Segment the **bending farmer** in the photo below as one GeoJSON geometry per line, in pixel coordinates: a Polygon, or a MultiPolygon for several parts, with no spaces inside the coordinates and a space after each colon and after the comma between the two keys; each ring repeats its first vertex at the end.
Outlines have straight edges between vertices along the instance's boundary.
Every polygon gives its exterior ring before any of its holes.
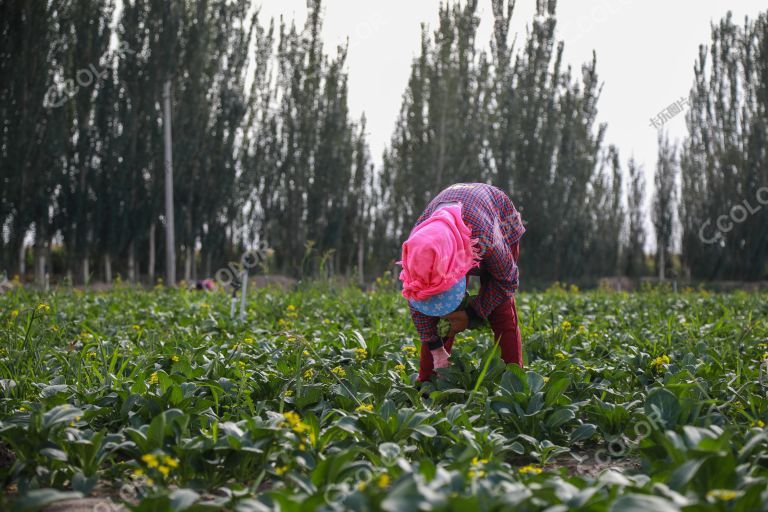
{"type": "Polygon", "coordinates": [[[434,369],[447,367],[455,335],[488,320],[501,349],[501,356],[506,363],[522,364],[522,347],[514,294],[518,286],[518,271],[519,241],[525,231],[520,215],[507,195],[496,187],[478,183],[452,185],[438,194],[429,204],[417,221],[407,240],[403,243],[400,280],[403,284],[403,296],[409,301],[412,318],[421,340],[421,360],[418,381],[428,381],[434,369]],[[481,284],[479,294],[464,301],[469,275],[479,275],[481,284]],[[438,321],[442,318],[450,322],[448,333],[442,337],[438,334],[438,321]]]}

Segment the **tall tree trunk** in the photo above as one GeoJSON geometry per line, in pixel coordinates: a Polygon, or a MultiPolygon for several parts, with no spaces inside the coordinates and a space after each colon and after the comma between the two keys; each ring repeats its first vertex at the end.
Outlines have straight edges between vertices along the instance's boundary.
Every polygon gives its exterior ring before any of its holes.
{"type": "Polygon", "coordinates": [[[164,140],[165,168],[165,205],[166,227],[166,282],[167,286],[174,286],[176,277],[175,236],[173,193],[172,145],[171,108],[171,82],[169,78],[164,84],[163,93],[163,118],[164,140]]]}
{"type": "Polygon", "coordinates": [[[658,259],[659,263],[659,280],[664,282],[666,273],[665,264],[665,252],[666,252],[663,248],[659,248],[659,255],[658,259]]]}
{"type": "Polygon", "coordinates": [[[193,252],[193,248],[188,245],[185,249],[185,265],[184,278],[187,283],[191,282],[192,276],[192,260],[194,256],[193,252]]]}
{"type": "Polygon", "coordinates": [[[82,257],[81,264],[81,272],[82,284],[87,285],[89,284],[90,271],[88,255],[87,254],[82,257]]]}
{"type": "Polygon", "coordinates": [[[36,237],[34,248],[34,281],[36,285],[42,288],[45,286],[46,262],[46,255],[45,238],[40,232],[36,237]]]}
{"type": "Polygon", "coordinates": [[[154,283],[155,277],[156,251],[155,239],[155,235],[156,225],[154,221],[150,224],[149,233],[149,246],[148,267],[147,272],[148,276],[148,280],[150,284],[154,283]]]}
{"type": "Polygon", "coordinates": [[[112,284],[112,267],[111,254],[108,252],[106,252],[103,257],[104,271],[104,279],[107,284],[112,284]]]}
{"type": "Polygon", "coordinates": [[[128,279],[130,283],[136,283],[136,266],[134,246],[134,242],[133,240],[129,243],[128,250],[128,279]]]}

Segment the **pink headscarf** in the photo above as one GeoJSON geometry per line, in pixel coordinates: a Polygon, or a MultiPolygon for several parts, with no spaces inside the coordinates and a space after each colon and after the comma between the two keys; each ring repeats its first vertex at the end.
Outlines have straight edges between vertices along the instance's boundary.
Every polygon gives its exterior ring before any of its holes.
{"type": "Polygon", "coordinates": [[[464,222],[461,215],[461,205],[451,205],[437,210],[426,220],[413,229],[409,237],[402,245],[402,259],[400,263],[403,267],[400,278],[403,283],[402,295],[407,299],[421,301],[448,290],[467,274],[470,269],[479,265],[479,261],[476,241],[470,239],[471,230],[464,222]]]}

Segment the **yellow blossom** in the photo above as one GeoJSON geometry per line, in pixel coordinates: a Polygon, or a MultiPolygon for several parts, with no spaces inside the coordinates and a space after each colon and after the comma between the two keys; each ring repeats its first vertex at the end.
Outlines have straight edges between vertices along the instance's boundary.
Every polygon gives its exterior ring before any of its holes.
{"type": "Polygon", "coordinates": [[[136,477],[140,477],[144,475],[144,470],[140,468],[138,468],[133,471],[133,476],[136,477]]]}
{"type": "Polygon", "coordinates": [[[19,314],[19,310],[12,310],[10,314],[12,319],[15,319],[19,314]]]}
{"type": "Polygon", "coordinates": [[[518,473],[523,474],[535,474],[537,475],[542,473],[543,469],[533,464],[529,464],[529,465],[519,468],[518,473]]]}
{"type": "Polygon", "coordinates": [[[171,358],[172,361],[174,362],[178,362],[180,361],[180,357],[177,355],[173,355],[171,358]]]}
{"type": "Polygon", "coordinates": [[[148,385],[153,385],[158,383],[158,377],[157,372],[153,372],[150,377],[150,378],[147,382],[148,385]]]}
{"type": "Polygon", "coordinates": [[[303,422],[300,417],[297,413],[292,411],[288,411],[283,414],[286,420],[285,424],[298,434],[301,434],[310,430],[310,426],[303,422]]]}
{"type": "Polygon", "coordinates": [[[332,372],[339,377],[345,377],[346,375],[346,373],[344,369],[340,366],[337,366],[332,369],[332,372]]]}
{"type": "Polygon", "coordinates": [[[657,357],[652,361],[651,366],[655,372],[660,373],[664,371],[664,366],[670,364],[671,360],[666,354],[661,356],[657,357]]]}
{"type": "Polygon", "coordinates": [[[738,492],[733,490],[723,489],[712,489],[707,494],[707,498],[712,499],[724,501],[730,501],[738,497],[738,492]]]}
{"type": "Polygon", "coordinates": [[[356,412],[372,412],[373,410],[373,405],[371,404],[362,404],[356,408],[356,412]]]}
{"type": "Polygon", "coordinates": [[[403,352],[405,352],[408,357],[412,357],[416,355],[417,351],[416,347],[408,345],[408,346],[403,347],[403,352]]]}
{"type": "Polygon", "coordinates": [[[254,340],[253,338],[249,337],[245,337],[243,341],[247,344],[253,344],[254,340]]]}
{"type": "Polygon", "coordinates": [[[387,473],[380,475],[377,481],[377,483],[378,487],[382,489],[386,489],[390,484],[391,479],[387,473]]]}
{"type": "Polygon", "coordinates": [[[309,351],[305,350],[302,353],[303,356],[305,357],[309,357],[310,355],[309,351]]]}
{"type": "Polygon", "coordinates": [[[303,377],[305,379],[309,379],[313,378],[314,374],[314,372],[311,368],[309,369],[308,369],[304,372],[303,377]]]}
{"type": "Polygon", "coordinates": [[[132,326],[133,330],[137,331],[137,332],[141,330],[141,326],[137,324],[135,324],[132,326]]]}
{"type": "Polygon", "coordinates": [[[178,460],[170,456],[165,455],[162,457],[165,465],[170,467],[171,468],[177,468],[178,466],[178,460]]]}
{"type": "Polygon", "coordinates": [[[293,391],[291,390],[286,390],[284,394],[285,397],[289,397],[293,396],[293,391]]]}
{"type": "Polygon", "coordinates": [[[488,463],[488,458],[478,459],[478,457],[474,457],[472,460],[472,465],[483,465],[488,463]]]}
{"type": "Polygon", "coordinates": [[[293,304],[289,304],[286,309],[287,311],[291,311],[291,312],[296,310],[296,308],[293,304]]]}
{"type": "Polygon", "coordinates": [[[561,351],[555,354],[555,358],[559,360],[565,360],[566,358],[566,354],[563,352],[561,351]]]}
{"type": "Polygon", "coordinates": [[[281,476],[287,472],[289,468],[285,465],[278,467],[275,468],[275,473],[279,476],[281,476]]]}
{"type": "Polygon", "coordinates": [[[153,454],[146,454],[141,457],[141,459],[147,466],[151,468],[155,468],[159,466],[159,464],[157,456],[153,454]]]}
{"type": "Polygon", "coordinates": [[[562,322],[561,327],[564,331],[568,331],[572,328],[572,324],[567,320],[566,320],[562,322]]]}
{"type": "Polygon", "coordinates": [[[238,361],[238,367],[241,372],[246,370],[246,363],[242,361],[238,361]]]}
{"type": "Polygon", "coordinates": [[[18,410],[19,412],[23,412],[27,411],[27,408],[23,406],[20,406],[18,410]]]}
{"type": "Polygon", "coordinates": [[[485,476],[486,472],[482,470],[469,469],[468,473],[468,477],[471,478],[476,478],[474,477],[480,478],[485,476]]]}
{"type": "Polygon", "coordinates": [[[164,477],[167,477],[168,476],[170,472],[170,468],[164,465],[160,465],[157,469],[164,477]]]}
{"type": "Polygon", "coordinates": [[[765,422],[762,420],[758,420],[753,423],[753,427],[764,428],[765,426],[765,422]]]}
{"type": "Polygon", "coordinates": [[[361,360],[366,359],[368,354],[366,349],[362,348],[356,348],[355,351],[356,359],[361,360]]]}
{"type": "Polygon", "coordinates": [[[405,365],[401,364],[397,364],[396,366],[395,364],[394,370],[400,372],[404,371],[406,369],[405,365]]]}
{"type": "Polygon", "coordinates": [[[48,312],[50,311],[50,307],[49,305],[45,303],[42,303],[37,306],[37,312],[48,312]]]}

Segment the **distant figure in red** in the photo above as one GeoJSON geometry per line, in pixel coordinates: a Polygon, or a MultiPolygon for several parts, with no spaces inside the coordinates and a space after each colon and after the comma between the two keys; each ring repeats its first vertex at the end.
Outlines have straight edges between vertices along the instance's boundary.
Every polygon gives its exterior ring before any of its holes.
{"type": "Polygon", "coordinates": [[[525,230],[519,213],[508,196],[498,188],[480,183],[454,184],[439,193],[429,204],[417,221],[408,239],[403,243],[400,280],[403,284],[403,296],[409,301],[412,318],[422,342],[419,381],[428,381],[435,368],[447,368],[455,335],[488,320],[501,349],[501,356],[504,361],[522,366],[522,347],[514,294],[518,286],[518,272],[519,242],[525,230]],[[481,284],[479,295],[470,298],[465,309],[460,309],[470,275],[479,275],[481,284]],[[440,318],[448,319],[452,328],[446,338],[438,336],[437,325],[440,318]]]}

